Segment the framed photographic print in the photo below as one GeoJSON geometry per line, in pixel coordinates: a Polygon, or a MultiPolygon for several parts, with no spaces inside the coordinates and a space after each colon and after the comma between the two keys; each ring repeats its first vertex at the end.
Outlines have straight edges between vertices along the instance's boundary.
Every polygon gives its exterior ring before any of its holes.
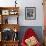
{"type": "Polygon", "coordinates": [[[26,7],[25,10],[25,19],[28,20],[35,20],[36,18],[36,8],[34,7],[26,7]]]}
{"type": "Polygon", "coordinates": [[[9,10],[2,10],[2,15],[9,15],[9,10]]]}

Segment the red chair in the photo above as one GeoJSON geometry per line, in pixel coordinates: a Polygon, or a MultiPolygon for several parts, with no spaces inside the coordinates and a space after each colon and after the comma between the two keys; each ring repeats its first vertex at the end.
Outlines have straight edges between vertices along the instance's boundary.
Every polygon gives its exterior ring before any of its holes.
{"type": "MultiPolygon", "coordinates": [[[[28,28],[30,29],[27,29],[25,33],[23,38],[22,39],[21,46],[27,46],[25,42],[25,39],[29,39],[27,38],[34,36],[37,40],[37,35],[36,34],[32,28],[28,28]]],[[[41,45],[38,41],[37,44],[34,46],[41,46],[41,45]]]]}

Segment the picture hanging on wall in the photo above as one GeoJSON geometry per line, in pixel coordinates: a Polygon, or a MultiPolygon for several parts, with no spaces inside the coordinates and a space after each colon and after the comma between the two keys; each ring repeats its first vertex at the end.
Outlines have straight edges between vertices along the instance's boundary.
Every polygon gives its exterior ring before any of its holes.
{"type": "Polygon", "coordinates": [[[25,7],[25,19],[28,20],[35,20],[36,18],[36,7],[25,7]]]}

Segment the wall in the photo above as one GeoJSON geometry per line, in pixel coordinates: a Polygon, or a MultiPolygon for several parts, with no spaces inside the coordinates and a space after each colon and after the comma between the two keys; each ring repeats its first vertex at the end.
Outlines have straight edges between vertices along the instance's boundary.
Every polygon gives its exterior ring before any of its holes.
{"type": "Polygon", "coordinates": [[[42,0],[32,0],[34,1],[30,0],[20,0],[22,1],[18,1],[21,5],[20,11],[21,9],[20,14],[20,18],[19,18],[20,22],[19,20],[20,23],[19,24],[23,26],[43,26],[43,12],[42,7],[43,9],[42,4],[42,0]],[[25,7],[36,7],[36,20],[25,20],[25,7]],[[21,21],[20,19],[21,18],[21,21]]]}
{"type": "MultiPolygon", "coordinates": [[[[30,0],[20,0],[22,1],[18,0],[17,1],[18,4],[16,5],[20,7],[19,14],[20,15],[19,18],[19,22],[20,26],[43,26],[43,11],[42,0],[32,0],[34,1],[30,0]],[[36,20],[25,20],[25,7],[36,7],[36,20]]],[[[3,6],[1,7],[6,6],[15,6],[15,5],[14,1],[16,0],[9,0],[10,1],[6,0],[0,0],[0,6],[3,6]]]]}

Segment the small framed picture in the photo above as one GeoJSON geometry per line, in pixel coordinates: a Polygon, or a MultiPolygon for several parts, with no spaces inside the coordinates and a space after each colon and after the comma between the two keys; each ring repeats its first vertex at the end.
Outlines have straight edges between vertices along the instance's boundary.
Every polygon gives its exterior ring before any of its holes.
{"type": "Polygon", "coordinates": [[[9,10],[2,10],[2,15],[9,15],[9,10]]]}
{"type": "Polygon", "coordinates": [[[28,20],[35,20],[36,18],[36,8],[34,7],[25,7],[25,19],[28,20]]]}

